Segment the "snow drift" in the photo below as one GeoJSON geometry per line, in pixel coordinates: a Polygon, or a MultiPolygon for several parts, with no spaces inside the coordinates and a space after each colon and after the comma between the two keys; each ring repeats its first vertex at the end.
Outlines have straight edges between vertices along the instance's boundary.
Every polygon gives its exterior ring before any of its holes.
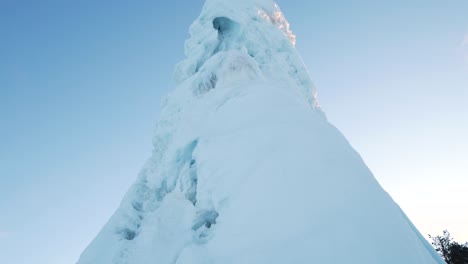
{"type": "Polygon", "coordinates": [[[187,58],[176,67],[175,76],[176,87],[166,98],[155,134],[153,154],[126,195],[117,211],[81,256],[78,264],[221,263],[337,263],[423,264],[443,262],[391,198],[380,186],[359,156],[337,129],[328,123],[318,104],[310,77],[294,47],[296,39],[278,6],[270,0],[207,0],[200,16],[190,27],[191,38],[186,42],[185,51],[187,58]]]}

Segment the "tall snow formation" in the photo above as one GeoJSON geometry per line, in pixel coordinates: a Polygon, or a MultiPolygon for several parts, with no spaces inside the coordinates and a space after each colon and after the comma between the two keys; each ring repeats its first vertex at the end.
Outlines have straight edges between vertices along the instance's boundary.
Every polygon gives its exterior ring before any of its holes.
{"type": "Polygon", "coordinates": [[[190,27],[191,38],[185,44],[186,59],[177,65],[175,73],[175,88],[165,100],[154,138],[154,151],[118,209],[95,239],[81,255],[78,264],[136,264],[281,263],[336,263],[423,264],[443,262],[393,200],[380,186],[359,156],[337,129],[328,123],[317,102],[314,88],[308,73],[294,47],[295,38],[278,6],[271,0],[207,0],[200,16],[190,27]]]}

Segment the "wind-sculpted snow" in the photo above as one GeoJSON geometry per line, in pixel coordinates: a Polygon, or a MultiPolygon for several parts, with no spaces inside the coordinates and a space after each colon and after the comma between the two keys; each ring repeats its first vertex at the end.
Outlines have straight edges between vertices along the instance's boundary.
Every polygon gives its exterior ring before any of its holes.
{"type": "Polygon", "coordinates": [[[186,43],[186,59],[175,68],[176,87],[165,99],[153,140],[154,150],[135,183],[124,198],[119,208],[95,239],[81,255],[79,264],[176,264],[311,263],[345,263],[414,264],[443,263],[392,199],[380,186],[359,156],[340,133],[328,123],[317,103],[312,82],[293,45],[292,33],[286,20],[275,3],[267,0],[249,1],[207,0],[200,17],[190,27],[191,38],[186,43]]]}
{"type": "Polygon", "coordinates": [[[289,22],[288,22],[279,8],[279,7],[276,3],[274,11],[267,12],[269,11],[262,9],[258,9],[258,15],[262,18],[270,22],[278,27],[288,38],[293,45],[297,44],[296,43],[296,37],[291,30],[289,22]]]}
{"type": "Polygon", "coordinates": [[[200,17],[190,27],[191,38],[185,43],[185,51],[187,58],[176,67],[175,76],[176,85],[187,81],[191,82],[191,77],[198,76],[199,71],[215,70],[209,62],[213,59],[223,60],[226,53],[237,51],[240,56],[249,57],[261,71],[261,77],[286,83],[293,89],[302,94],[312,107],[318,107],[315,89],[307,71],[294,47],[296,38],[290,29],[289,24],[281,12],[277,4],[269,0],[255,1],[244,0],[238,1],[210,0],[206,2],[200,17]]]}

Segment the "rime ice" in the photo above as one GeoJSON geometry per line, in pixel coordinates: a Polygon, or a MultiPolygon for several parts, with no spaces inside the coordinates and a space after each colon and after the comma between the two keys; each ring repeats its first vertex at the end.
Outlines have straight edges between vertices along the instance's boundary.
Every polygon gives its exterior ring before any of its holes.
{"type": "Polygon", "coordinates": [[[155,134],[153,153],[114,215],[80,257],[79,264],[140,264],[269,263],[333,263],[426,264],[443,262],[393,200],[380,186],[359,156],[337,129],[328,123],[318,104],[310,77],[294,47],[296,39],[278,6],[270,0],[207,0],[200,16],[190,27],[191,38],[185,44],[186,59],[177,65],[175,72],[175,87],[165,100],[155,134]]]}

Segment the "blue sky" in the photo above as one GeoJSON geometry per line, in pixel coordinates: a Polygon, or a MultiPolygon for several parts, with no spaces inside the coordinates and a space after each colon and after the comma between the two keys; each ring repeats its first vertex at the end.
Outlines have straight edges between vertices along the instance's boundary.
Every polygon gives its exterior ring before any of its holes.
{"type": "MultiPolygon", "coordinates": [[[[1,0],[0,5],[0,109],[2,145],[0,149],[0,263],[72,264],[114,211],[151,151],[151,140],[161,97],[171,89],[171,78],[174,65],[183,58],[183,44],[188,35],[188,27],[200,11],[203,1],[139,1],[1,0]]],[[[383,186],[402,207],[423,233],[439,233],[447,227],[458,240],[468,241],[466,198],[468,183],[468,76],[468,2],[464,0],[443,1],[427,0],[401,1],[321,1],[277,0],[297,37],[297,47],[319,91],[319,99],[331,122],[341,130],[362,156],[383,186]]]]}

